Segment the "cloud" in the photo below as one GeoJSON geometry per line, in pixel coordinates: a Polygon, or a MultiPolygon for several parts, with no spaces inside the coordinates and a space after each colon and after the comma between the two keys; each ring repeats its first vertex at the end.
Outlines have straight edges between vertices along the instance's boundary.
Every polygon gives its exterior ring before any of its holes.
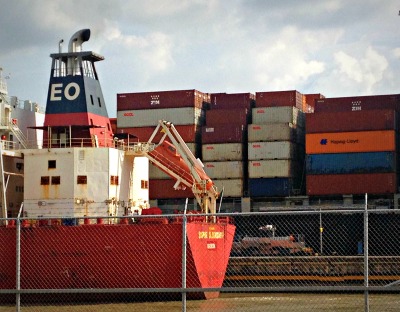
{"type": "Polygon", "coordinates": [[[372,93],[376,84],[380,82],[383,78],[385,70],[387,69],[389,64],[386,58],[375,50],[370,46],[368,46],[365,52],[364,56],[359,57],[350,55],[342,51],[336,52],[333,56],[338,67],[338,71],[341,76],[341,81],[345,84],[356,85],[367,93],[372,93]]]}

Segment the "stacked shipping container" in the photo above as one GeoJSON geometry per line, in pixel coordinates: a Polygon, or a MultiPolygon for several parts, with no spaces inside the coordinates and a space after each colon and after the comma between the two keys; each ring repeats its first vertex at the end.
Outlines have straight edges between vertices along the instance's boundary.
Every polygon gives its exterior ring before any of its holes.
{"type": "Polygon", "coordinates": [[[254,105],[254,95],[249,93],[239,93],[235,94],[220,93],[216,94],[211,94],[211,101],[210,110],[206,111],[206,125],[202,131],[202,157],[206,172],[214,182],[219,190],[224,190],[224,197],[242,197],[246,187],[246,160],[247,155],[246,151],[247,137],[246,132],[251,110],[254,105]]]}
{"type": "Polygon", "coordinates": [[[395,96],[376,96],[372,97],[361,97],[339,98],[316,100],[315,113],[307,115],[306,140],[307,177],[306,182],[308,195],[344,195],[349,194],[354,195],[367,193],[378,194],[390,194],[397,193],[397,127],[398,120],[396,108],[399,102],[393,99],[400,98],[395,96]],[[375,109],[380,106],[388,109],[375,109]]]}
{"type": "MultiPolygon", "coordinates": [[[[201,150],[200,145],[201,128],[204,123],[204,112],[210,101],[209,95],[196,90],[179,90],[175,91],[161,91],[134,93],[125,93],[117,95],[117,129],[118,133],[127,133],[136,136],[138,141],[147,142],[154,131],[160,119],[169,121],[173,123],[185,142],[196,157],[200,157],[201,150]]],[[[190,189],[182,190],[174,190],[175,181],[171,179],[168,175],[153,165],[150,165],[149,172],[149,191],[150,199],[161,199],[194,198],[193,194],[190,189]]],[[[163,134],[160,132],[152,141],[156,143],[160,140],[163,134]]]]}
{"type": "Polygon", "coordinates": [[[256,94],[256,106],[252,112],[252,123],[248,127],[248,151],[249,195],[252,197],[283,197],[292,195],[301,192],[304,157],[304,129],[305,121],[304,114],[301,109],[303,108],[303,95],[296,91],[283,91],[281,92],[262,92],[256,94]]]}

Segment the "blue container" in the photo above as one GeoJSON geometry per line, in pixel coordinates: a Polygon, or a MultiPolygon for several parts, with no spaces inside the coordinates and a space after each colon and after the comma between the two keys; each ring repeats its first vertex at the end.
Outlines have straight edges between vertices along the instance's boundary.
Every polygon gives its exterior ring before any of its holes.
{"type": "Polygon", "coordinates": [[[346,174],[369,173],[389,173],[396,172],[396,154],[393,152],[367,152],[365,153],[347,153],[325,154],[315,154],[307,155],[306,162],[306,172],[311,175],[326,174],[346,174]]]}
{"type": "Polygon", "coordinates": [[[294,184],[292,178],[253,178],[248,180],[248,184],[249,194],[252,197],[278,197],[289,196],[293,194],[294,184]]]}

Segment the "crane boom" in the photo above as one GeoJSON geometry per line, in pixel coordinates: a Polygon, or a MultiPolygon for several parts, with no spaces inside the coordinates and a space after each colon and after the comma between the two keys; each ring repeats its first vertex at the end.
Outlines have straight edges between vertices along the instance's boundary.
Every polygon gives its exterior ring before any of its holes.
{"type": "Polygon", "coordinates": [[[205,172],[201,160],[196,158],[190,150],[172,123],[162,120],[160,120],[148,142],[150,145],[159,132],[164,133],[162,137],[154,149],[147,152],[146,155],[153,164],[176,180],[174,187],[176,189],[184,189],[189,186],[201,208],[201,213],[212,214],[216,214],[216,202],[219,194],[215,185],[205,172]],[[171,142],[165,140],[168,138],[171,142]]]}

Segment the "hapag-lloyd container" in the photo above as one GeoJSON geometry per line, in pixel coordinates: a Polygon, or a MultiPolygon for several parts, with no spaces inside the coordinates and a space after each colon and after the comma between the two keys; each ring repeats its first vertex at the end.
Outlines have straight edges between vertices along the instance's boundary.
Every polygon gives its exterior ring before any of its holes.
{"type": "Polygon", "coordinates": [[[252,124],[248,125],[248,142],[259,142],[266,141],[264,142],[273,141],[289,141],[298,143],[304,145],[305,141],[305,136],[304,129],[299,127],[294,126],[292,123],[270,123],[268,124],[252,124]]]}
{"type": "Polygon", "coordinates": [[[305,150],[297,144],[292,142],[286,141],[276,141],[274,142],[254,142],[248,143],[248,159],[251,160],[274,159],[297,159],[300,155],[300,151],[305,150]]]}
{"type": "Polygon", "coordinates": [[[304,128],[305,124],[305,114],[295,107],[258,107],[252,109],[252,123],[255,124],[283,123],[291,123],[296,126],[304,128]]]}
{"type": "Polygon", "coordinates": [[[356,174],[312,175],[306,175],[306,186],[308,195],[331,195],[354,194],[390,194],[397,193],[397,188],[396,173],[375,173],[371,174],[356,174]]]}
{"type": "Polygon", "coordinates": [[[301,166],[298,161],[294,160],[255,160],[249,161],[248,168],[249,174],[249,178],[263,178],[286,177],[293,177],[302,173],[301,166]]]}
{"type": "Polygon", "coordinates": [[[382,109],[380,110],[369,110],[350,112],[323,112],[306,115],[306,133],[312,133],[337,132],[369,131],[374,130],[397,130],[398,113],[393,109],[382,109]]]}
{"type": "Polygon", "coordinates": [[[324,112],[334,112],[343,111],[350,112],[375,109],[389,109],[400,110],[400,94],[394,94],[392,95],[384,95],[362,96],[346,97],[330,98],[320,99],[315,101],[315,113],[324,112]]]}
{"type": "Polygon", "coordinates": [[[223,192],[223,197],[242,197],[243,195],[243,179],[215,179],[213,181],[219,192],[223,192]]]}
{"type": "MultiPolygon", "coordinates": [[[[194,143],[200,141],[200,131],[201,127],[198,125],[191,124],[189,125],[175,125],[176,129],[186,143],[194,143]]],[[[122,128],[118,128],[116,133],[127,133],[135,136],[139,142],[148,142],[156,127],[157,126],[150,126],[148,127],[142,127],[122,128]]],[[[165,134],[162,132],[160,130],[153,140],[156,144],[161,138],[165,134]]]]}
{"type": "Polygon", "coordinates": [[[396,172],[396,152],[369,152],[367,153],[347,153],[325,154],[314,154],[306,156],[306,173],[314,175],[317,174],[344,174],[367,173],[377,173],[396,172]]]}
{"type": "Polygon", "coordinates": [[[204,169],[208,176],[212,179],[242,179],[244,171],[243,165],[243,161],[215,161],[213,162],[203,162],[204,169]]]}
{"type": "Polygon", "coordinates": [[[217,124],[219,125],[207,126],[203,126],[201,132],[201,140],[203,144],[226,143],[239,143],[244,141],[246,133],[245,129],[246,129],[244,125],[232,124],[217,124]]]}
{"type": "Polygon", "coordinates": [[[240,143],[226,143],[222,144],[202,144],[202,162],[211,161],[226,161],[243,160],[243,145],[240,143]]]}
{"type": "Polygon", "coordinates": [[[175,190],[174,187],[176,180],[172,179],[149,179],[149,199],[164,199],[187,198],[194,198],[193,192],[192,192],[191,188],[187,188],[184,190],[175,190]]]}
{"type": "Polygon", "coordinates": [[[213,109],[222,109],[239,108],[243,108],[250,109],[255,106],[255,94],[249,93],[214,93],[210,95],[211,102],[210,107],[213,111],[213,109]]]}
{"type": "Polygon", "coordinates": [[[372,131],[350,132],[320,133],[314,133],[306,134],[306,153],[309,154],[332,153],[367,152],[392,151],[396,151],[396,133],[392,130],[388,130],[384,131],[372,131]]]}
{"type": "Polygon", "coordinates": [[[291,90],[287,91],[276,91],[260,92],[256,92],[256,107],[266,107],[287,106],[291,106],[296,107],[301,110],[303,105],[303,95],[299,92],[295,90],[291,90]]]}
{"type": "Polygon", "coordinates": [[[159,120],[166,120],[173,123],[175,125],[203,125],[204,119],[204,110],[199,108],[187,107],[181,108],[175,108],[134,110],[122,110],[117,112],[117,128],[139,127],[156,126],[159,120]]]}
{"type": "Polygon", "coordinates": [[[249,110],[245,108],[235,108],[237,109],[231,108],[233,109],[225,109],[207,110],[205,114],[206,124],[208,126],[213,126],[223,124],[247,125],[248,123],[249,110]]]}
{"type": "Polygon", "coordinates": [[[210,103],[210,95],[196,90],[175,90],[171,91],[156,91],[132,93],[123,93],[117,94],[117,111],[133,110],[140,109],[150,109],[171,108],[194,107],[202,109],[203,108],[210,103]]]}

